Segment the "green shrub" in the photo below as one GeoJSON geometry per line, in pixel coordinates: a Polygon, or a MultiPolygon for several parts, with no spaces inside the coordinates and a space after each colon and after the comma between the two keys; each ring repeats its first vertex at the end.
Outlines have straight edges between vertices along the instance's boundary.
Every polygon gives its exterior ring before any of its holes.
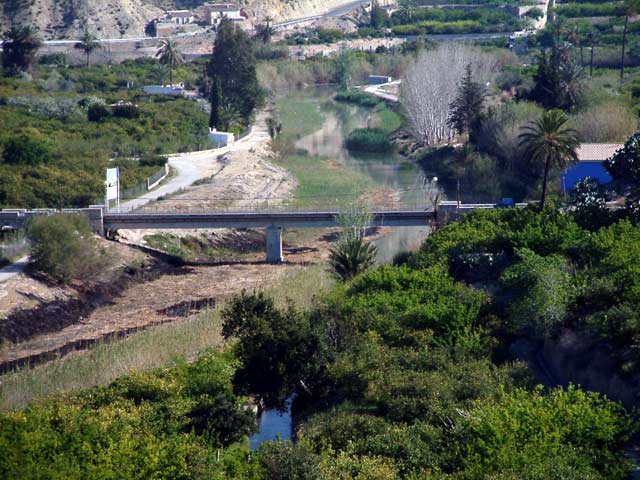
{"type": "Polygon", "coordinates": [[[104,259],[91,230],[87,216],[77,214],[58,214],[50,216],[37,216],[30,221],[28,228],[28,236],[31,242],[31,254],[32,268],[39,273],[56,282],[67,283],[73,280],[85,280],[98,273],[104,265],[104,259]]]}
{"type": "Polygon", "coordinates": [[[383,130],[376,128],[362,128],[353,130],[349,135],[346,141],[346,148],[353,151],[377,153],[385,153],[393,151],[394,147],[383,130]]]}
{"type": "Polygon", "coordinates": [[[112,112],[104,105],[99,103],[94,103],[89,106],[87,111],[87,115],[88,121],[95,122],[101,122],[110,117],[112,112]]]}
{"type": "Polygon", "coordinates": [[[372,108],[377,106],[381,103],[380,100],[373,96],[357,90],[351,90],[347,91],[340,91],[335,95],[334,99],[339,102],[354,103],[364,107],[368,107],[372,108]]]}
{"type": "Polygon", "coordinates": [[[19,165],[28,165],[32,166],[50,162],[51,158],[47,144],[43,141],[26,134],[21,134],[12,137],[7,140],[4,145],[3,160],[6,164],[19,165]]]}

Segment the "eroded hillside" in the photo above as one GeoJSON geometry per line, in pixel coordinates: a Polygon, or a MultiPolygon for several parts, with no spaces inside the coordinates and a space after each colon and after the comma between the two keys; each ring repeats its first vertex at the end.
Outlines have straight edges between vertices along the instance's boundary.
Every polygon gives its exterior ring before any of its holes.
{"type": "MultiPolygon", "coordinates": [[[[86,27],[95,32],[101,38],[138,37],[144,36],[145,26],[152,20],[163,13],[163,8],[179,8],[196,7],[205,2],[202,0],[5,0],[0,5],[0,25],[4,26],[34,24],[39,28],[45,39],[58,39],[78,37],[79,33],[86,27]]],[[[353,3],[353,0],[240,0],[236,3],[243,5],[250,16],[260,18],[270,16],[279,21],[320,14],[337,7],[353,3]]]]}

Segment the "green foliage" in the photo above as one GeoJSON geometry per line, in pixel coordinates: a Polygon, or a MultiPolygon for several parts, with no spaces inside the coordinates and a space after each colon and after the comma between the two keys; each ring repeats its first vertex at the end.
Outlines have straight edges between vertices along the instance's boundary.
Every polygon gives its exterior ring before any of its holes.
{"type": "Polygon", "coordinates": [[[450,112],[447,124],[461,134],[468,132],[472,142],[484,115],[484,106],[486,94],[486,90],[483,85],[473,80],[472,67],[470,63],[466,67],[465,74],[461,80],[456,97],[449,107],[450,112]]]}
{"type": "Polygon", "coordinates": [[[319,458],[303,444],[293,444],[290,442],[282,442],[278,441],[263,444],[257,452],[258,459],[264,471],[265,477],[271,480],[320,480],[320,471],[319,458]]]}
{"type": "Polygon", "coordinates": [[[621,149],[617,151],[612,157],[605,162],[605,167],[619,186],[623,189],[628,188],[630,191],[626,201],[625,207],[629,213],[636,221],[640,220],[640,131],[629,138],[621,149]]]}
{"type": "MultiPolygon", "coordinates": [[[[34,80],[28,82],[12,78],[0,82],[0,96],[10,97],[7,102],[0,102],[0,144],[5,146],[15,138],[21,149],[36,143],[47,149],[46,162],[37,164],[7,163],[0,154],[0,207],[31,208],[87,206],[102,201],[104,196],[104,169],[118,164],[121,172],[121,187],[125,189],[144,183],[158,169],[127,159],[146,155],[203,149],[208,146],[206,112],[195,102],[185,99],[150,97],[125,88],[127,79],[139,84],[156,82],[154,70],[159,64],[151,60],[126,61],[110,68],[100,66],[69,68],[55,66],[34,68],[34,80]],[[107,105],[120,100],[138,105],[132,112],[134,118],[114,117],[107,105]],[[91,92],[103,88],[106,98],[80,92],[91,92]],[[28,144],[19,140],[24,136],[34,141],[28,144]]],[[[176,71],[185,80],[193,70],[202,70],[202,66],[189,64],[176,71]]],[[[27,155],[19,155],[22,160],[39,162],[42,157],[27,150],[27,155]]]]}
{"type": "Polygon", "coordinates": [[[216,449],[238,441],[255,429],[255,421],[252,414],[244,411],[230,389],[234,369],[229,356],[209,352],[191,365],[180,363],[176,368],[125,377],[108,386],[91,388],[79,393],[55,397],[32,405],[24,411],[0,416],[0,446],[3,452],[0,462],[0,475],[6,479],[31,478],[74,479],[100,478],[163,479],[188,479],[221,478],[223,469],[232,469],[239,459],[246,465],[246,455],[240,455],[231,448],[218,464],[212,462],[216,449]]]}
{"type": "Polygon", "coordinates": [[[312,385],[314,372],[319,368],[319,341],[314,333],[309,319],[291,305],[284,311],[277,309],[272,300],[261,294],[249,294],[244,292],[233,298],[223,312],[223,334],[225,338],[235,337],[239,340],[235,349],[235,354],[242,364],[236,373],[234,382],[240,391],[256,394],[269,406],[283,407],[288,396],[300,385],[312,385]]]}
{"type": "Polygon", "coordinates": [[[570,194],[571,198],[571,203],[575,208],[574,218],[579,226],[588,230],[594,231],[613,222],[614,216],[608,208],[606,204],[606,192],[604,187],[594,178],[587,177],[576,183],[570,194]]]}
{"type": "Polygon", "coordinates": [[[516,251],[517,259],[516,263],[505,271],[501,278],[506,288],[513,297],[509,306],[509,315],[512,326],[521,329],[531,329],[534,335],[545,337],[549,337],[556,333],[568,316],[570,303],[572,299],[572,283],[566,260],[559,256],[555,255],[543,257],[535,254],[531,250],[524,249],[516,251]]]}
{"type": "Polygon", "coordinates": [[[582,2],[575,4],[560,5],[555,8],[555,12],[559,15],[569,18],[591,17],[608,16],[620,16],[624,14],[624,6],[620,3],[613,2],[609,3],[587,3],[582,2]]]}
{"type": "Polygon", "coordinates": [[[103,122],[111,116],[111,111],[104,105],[100,103],[92,103],[87,110],[87,117],[88,121],[93,122],[103,122]]]}
{"type": "Polygon", "coordinates": [[[551,110],[543,113],[540,119],[524,127],[519,137],[521,147],[526,158],[532,163],[544,164],[542,191],[540,203],[540,210],[544,209],[550,168],[566,169],[570,164],[578,161],[577,150],[580,142],[575,130],[567,126],[568,118],[561,110],[551,110]]]}
{"type": "Polygon", "coordinates": [[[582,93],[582,79],[583,71],[577,64],[571,49],[566,45],[554,40],[552,47],[539,53],[537,61],[537,71],[534,77],[535,85],[530,94],[530,98],[548,109],[558,108],[568,110],[576,106],[582,93]]]}
{"type": "Polygon", "coordinates": [[[357,90],[341,90],[335,95],[334,99],[339,102],[352,103],[365,107],[369,107],[372,108],[377,106],[381,103],[380,100],[373,96],[357,90]]]}
{"type": "Polygon", "coordinates": [[[26,134],[21,134],[9,138],[5,143],[3,147],[3,153],[2,158],[4,163],[12,165],[18,165],[33,166],[41,164],[49,163],[51,159],[47,144],[43,141],[26,134]]]}
{"type": "Polygon", "coordinates": [[[20,72],[29,70],[35,60],[36,53],[42,44],[42,41],[38,34],[37,28],[31,25],[13,26],[3,37],[3,45],[2,60],[3,70],[5,74],[14,75],[20,72]]]}
{"type": "Polygon", "coordinates": [[[622,408],[595,393],[587,393],[570,385],[567,390],[557,389],[544,396],[540,388],[530,392],[520,389],[500,396],[499,401],[480,403],[470,410],[467,417],[462,421],[467,439],[467,454],[465,458],[465,469],[469,478],[490,475],[500,478],[517,473],[517,478],[532,479],[598,478],[625,479],[629,473],[630,465],[620,452],[620,448],[627,439],[631,428],[630,420],[624,417],[622,408]]]}
{"type": "Polygon", "coordinates": [[[368,270],[374,265],[376,260],[377,248],[372,244],[367,242],[359,236],[352,236],[340,240],[336,246],[330,249],[329,260],[330,268],[337,277],[343,281],[347,281],[368,270]]]}
{"type": "Polygon", "coordinates": [[[251,40],[243,30],[235,26],[231,20],[223,20],[219,25],[214,47],[214,54],[208,66],[208,74],[210,78],[219,79],[220,83],[223,101],[240,114],[246,123],[256,107],[263,103],[263,93],[259,86],[256,71],[256,61],[251,40]]]}
{"type": "Polygon", "coordinates": [[[382,129],[376,128],[360,128],[352,131],[349,135],[345,143],[348,150],[359,152],[382,153],[391,152],[394,148],[393,143],[389,141],[386,134],[382,129]]]}
{"type": "Polygon", "coordinates": [[[28,229],[28,235],[31,242],[31,254],[32,268],[39,273],[54,281],[61,283],[67,283],[73,280],[85,281],[100,271],[104,264],[104,258],[91,231],[87,217],[83,215],[73,214],[59,214],[51,216],[37,216],[31,220],[28,229]]]}

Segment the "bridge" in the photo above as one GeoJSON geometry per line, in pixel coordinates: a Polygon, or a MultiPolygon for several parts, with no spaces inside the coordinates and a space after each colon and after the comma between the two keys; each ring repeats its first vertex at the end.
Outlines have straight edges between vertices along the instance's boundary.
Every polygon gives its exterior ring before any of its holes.
{"type": "MultiPolygon", "coordinates": [[[[318,210],[312,211],[276,209],[267,210],[173,211],[140,208],[129,212],[111,211],[100,205],[82,209],[64,209],[60,211],[51,209],[29,210],[14,209],[0,210],[0,227],[24,228],[35,215],[54,215],[60,213],[77,213],[87,215],[92,229],[98,234],[104,236],[109,232],[125,229],[219,229],[223,228],[240,229],[266,229],[266,261],[272,263],[283,262],[282,249],[282,228],[328,228],[337,227],[341,212],[332,210],[318,210]]],[[[371,227],[395,227],[424,226],[439,218],[453,220],[464,213],[478,209],[495,208],[495,204],[459,204],[455,202],[441,202],[438,206],[437,212],[432,208],[377,208],[371,210],[371,227]]]]}

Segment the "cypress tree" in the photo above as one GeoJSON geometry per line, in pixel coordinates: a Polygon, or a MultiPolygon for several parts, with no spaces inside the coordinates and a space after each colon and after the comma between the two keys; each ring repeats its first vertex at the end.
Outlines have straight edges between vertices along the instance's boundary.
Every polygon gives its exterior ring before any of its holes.
{"type": "Polygon", "coordinates": [[[211,99],[211,111],[209,123],[210,128],[214,128],[219,129],[221,126],[220,112],[222,101],[222,95],[220,81],[218,77],[214,77],[212,84],[211,99]]]}
{"type": "Polygon", "coordinates": [[[484,106],[486,95],[486,88],[481,84],[473,80],[471,64],[466,65],[466,71],[460,83],[457,95],[454,101],[449,106],[450,111],[448,122],[449,126],[454,129],[460,134],[468,132],[472,142],[475,129],[478,128],[484,112],[484,106]]]}
{"type": "Polygon", "coordinates": [[[245,32],[235,26],[231,20],[223,19],[220,24],[214,46],[214,51],[212,59],[208,67],[208,77],[219,79],[220,84],[222,101],[248,121],[255,108],[261,105],[263,101],[263,93],[258,83],[256,69],[256,60],[252,41],[245,32]]]}

